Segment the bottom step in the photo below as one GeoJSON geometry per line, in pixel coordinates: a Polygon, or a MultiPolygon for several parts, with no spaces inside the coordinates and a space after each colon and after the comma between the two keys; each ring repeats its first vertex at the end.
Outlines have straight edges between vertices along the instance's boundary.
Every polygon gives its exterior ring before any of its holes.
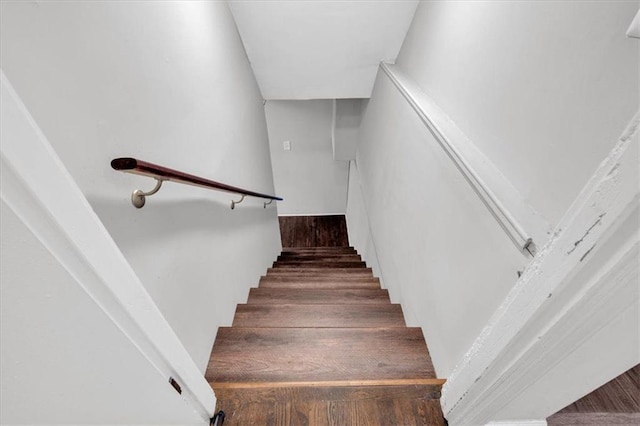
{"type": "Polygon", "coordinates": [[[440,403],[435,393],[417,387],[370,388],[277,389],[272,392],[267,391],[259,393],[253,392],[237,393],[216,392],[217,402],[216,411],[222,410],[226,413],[225,426],[264,424],[281,426],[298,425],[320,426],[331,425],[350,425],[369,426],[392,425],[418,425],[445,426],[446,422],[443,416],[440,403]]]}

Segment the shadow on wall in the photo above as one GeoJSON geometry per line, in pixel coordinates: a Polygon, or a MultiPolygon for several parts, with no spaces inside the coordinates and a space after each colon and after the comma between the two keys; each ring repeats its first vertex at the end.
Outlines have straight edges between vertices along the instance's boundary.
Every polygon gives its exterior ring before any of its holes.
{"type": "Polygon", "coordinates": [[[202,199],[186,200],[148,200],[146,205],[140,209],[136,209],[127,200],[126,205],[119,199],[93,197],[88,199],[94,210],[103,222],[120,248],[123,249],[150,244],[161,235],[163,239],[169,239],[173,236],[185,233],[212,232],[232,236],[234,232],[269,225],[274,219],[274,206],[251,205],[246,201],[231,211],[229,202],[202,199]]]}
{"type": "Polygon", "coordinates": [[[277,212],[273,205],[265,208],[260,200],[248,199],[231,211],[229,203],[233,196],[218,199],[164,200],[158,198],[147,200],[147,205],[141,209],[134,208],[128,198],[108,198],[90,197],[89,201],[160,310],[200,369],[204,373],[218,327],[231,324],[236,304],[246,301],[250,287],[257,285],[259,279],[275,259],[281,248],[277,212]]]}

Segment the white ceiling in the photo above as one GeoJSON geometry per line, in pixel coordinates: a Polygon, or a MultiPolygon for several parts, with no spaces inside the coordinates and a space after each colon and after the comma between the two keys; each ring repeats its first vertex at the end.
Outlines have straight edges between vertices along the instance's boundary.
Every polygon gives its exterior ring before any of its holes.
{"type": "Polygon", "coordinates": [[[413,17],[418,0],[342,0],[324,1],[302,0],[230,0],[230,6],[264,99],[285,99],[362,98],[370,97],[379,62],[395,60],[413,17]]]}

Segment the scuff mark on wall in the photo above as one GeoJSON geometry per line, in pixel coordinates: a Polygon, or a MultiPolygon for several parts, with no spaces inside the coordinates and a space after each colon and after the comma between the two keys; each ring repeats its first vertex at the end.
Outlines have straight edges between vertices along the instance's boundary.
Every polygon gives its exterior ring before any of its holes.
{"type": "Polygon", "coordinates": [[[581,238],[574,243],[574,247],[570,250],[567,253],[567,255],[571,254],[577,247],[588,235],[597,225],[601,223],[602,218],[606,215],[606,211],[605,213],[600,214],[598,218],[594,223],[585,233],[581,238]]]}
{"type": "Polygon", "coordinates": [[[596,244],[595,244],[590,248],[588,248],[590,249],[586,251],[580,259],[580,262],[582,262],[591,251],[592,251],[596,244]]]}

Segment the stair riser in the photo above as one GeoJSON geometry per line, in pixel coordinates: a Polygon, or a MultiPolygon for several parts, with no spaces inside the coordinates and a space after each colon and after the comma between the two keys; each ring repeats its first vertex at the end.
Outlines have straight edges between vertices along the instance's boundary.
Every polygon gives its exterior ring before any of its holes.
{"type": "Polygon", "coordinates": [[[284,289],[251,288],[249,293],[248,304],[389,304],[390,301],[387,290],[353,289],[346,290],[294,289],[296,290],[284,289]]]}
{"type": "Polygon", "coordinates": [[[288,262],[292,261],[297,262],[358,262],[363,262],[362,258],[358,255],[340,256],[326,256],[310,255],[308,256],[279,256],[275,261],[282,262],[288,262]]]}
{"type": "Polygon", "coordinates": [[[261,278],[261,282],[291,282],[310,281],[317,282],[367,282],[380,283],[377,279],[368,274],[359,275],[355,274],[325,274],[315,273],[313,274],[289,274],[291,275],[283,274],[271,274],[261,278]]]}
{"type": "Polygon", "coordinates": [[[279,256],[349,256],[358,255],[358,252],[354,250],[342,250],[338,251],[332,250],[310,250],[308,251],[289,251],[281,252],[279,256]]]}
{"type": "Polygon", "coordinates": [[[325,257],[323,256],[332,257],[341,257],[360,256],[356,251],[348,252],[331,252],[325,251],[323,252],[283,252],[278,256],[285,257],[312,257],[316,256],[325,257]]]}
{"type": "Polygon", "coordinates": [[[351,246],[318,246],[314,247],[283,247],[281,252],[298,252],[303,251],[301,252],[314,251],[355,251],[355,248],[351,246]]]}
{"type": "Polygon", "coordinates": [[[330,261],[325,262],[305,261],[278,261],[273,264],[274,268],[333,268],[366,268],[365,262],[357,261],[330,261]]]}
{"type": "Polygon", "coordinates": [[[353,254],[354,255],[341,256],[343,255],[335,256],[334,255],[328,256],[320,255],[288,256],[278,256],[276,260],[279,261],[303,261],[301,262],[312,261],[322,262],[327,261],[352,261],[350,262],[359,261],[364,261],[359,255],[353,254]]]}
{"type": "Polygon", "coordinates": [[[332,255],[347,255],[358,254],[358,251],[353,249],[324,249],[322,250],[308,249],[306,250],[286,250],[281,252],[280,255],[284,256],[293,254],[294,255],[306,255],[312,253],[316,253],[332,255]]]}
{"type": "Polygon", "coordinates": [[[268,268],[267,275],[286,274],[321,274],[325,275],[346,273],[347,274],[368,276],[373,277],[371,268],[339,268],[335,267],[327,268],[315,268],[293,267],[286,268],[268,268]]]}
{"type": "Polygon", "coordinates": [[[346,387],[301,387],[241,388],[237,389],[227,388],[215,389],[217,399],[233,399],[243,404],[264,403],[284,403],[292,401],[335,401],[388,400],[394,398],[409,398],[435,400],[440,398],[442,385],[409,385],[407,386],[378,386],[364,387],[360,386],[346,387]]]}
{"type": "Polygon", "coordinates": [[[324,275],[320,274],[301,275],[286,276],[282,275],[278,276],[273,275],[269,275],[259,282],[259,284],[266,283],[274,283],[278,282],[282,283],[301,282],[307,282],[322,283],[324,282],[349,283],[353,282],[358,283],[368,282],[379,286],[379,282],[370,275],[359,275],[337,274],[324,275]]]}
{"type": "Polygon", "coordinates": [[[279,253],[282,256],[307,256],[311,255],[334,256],[349,256],[358,255],[358,252],[355,250],[309,250],[307,251],[287,251],[279,253]]]}
{"type": "Polygon", "coordinates": [[[341,282],[329,281],[268,281],[259,283],[259,288],[275,288],[298,289],[309,289],[313,288],[322,289],[379,289],[380,287],[379,283],[364,281],[345,281],[341,282]]]}
{"type": "Polygon", "coordinates": [[[313,328],[320,327],[355,328],[376,327],[406,327],[400,305],[395,304],[382,305],[255,305],[244,304],[237,307],[232,327],[274,327],[291,328],[308,327],[313,328]]]}
{"type": "Polygon", "coordinates": [[[285,280],[273,279],[260,280],[258,287],[261,288],[301,288],[299,289],[310,288],[325,287],[328,289],[353,288],[364,288],[377,289],[381,288],[380,284],[377,280],[369,279],[323,279],[320,277],[317,279],[313,278],[301,279],[289,279],[285,280]]]}
{"type": "Polygon", "coordinates": [[[370,282],[375,284],[379,284],[379,279],[367,276],[362,276],[346,274],[336,275],[302,274],[284,274],[276,275],[272,274],[260,278],[260,283],[267,282],[299,282],[303,281],[324,282],[346,282],[350,281],[359,282],[370,282]]]}

